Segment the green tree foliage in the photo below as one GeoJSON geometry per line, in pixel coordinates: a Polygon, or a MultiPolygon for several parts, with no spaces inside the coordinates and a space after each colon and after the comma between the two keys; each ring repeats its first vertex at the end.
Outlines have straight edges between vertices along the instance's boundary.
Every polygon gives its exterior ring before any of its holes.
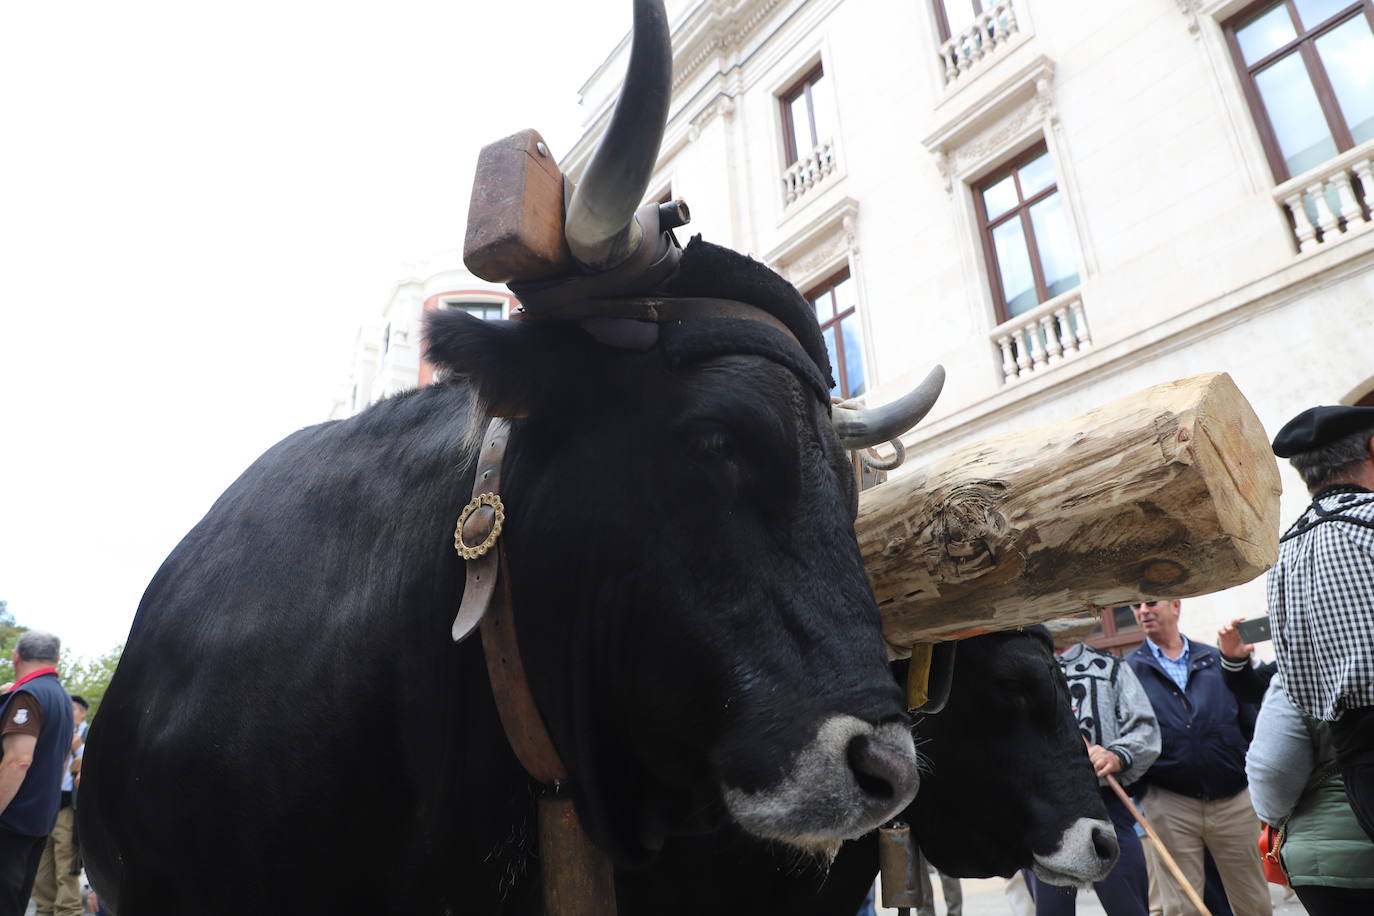
{"type": "Polygon", "coordinates": [[[28,629],[17,624],[12,615],[8,610],[6,601],[0,600],[0,684],[7,684],[14,680],[14,673],[12,661],[12,654],[17,638],[28,629]]]}
{"type": "Polygon", "coordinates": [[[88,721],[95,716],[122,654],[123,646],[120,645],[92,659],[77,658],[65,651],[59,666],[59,675],[63,685],[69,694],[82,696],[89,704],[88,721]]]}
{"type": "MultiPolygon", "coordinates": [[[[88,719],[95,715],[122,653],[122,644],[92,659],[77,657],[65,650],[58,665],[59,677],[68,693],[81,696],[90,703],[88,719]]],[[[0,684],[6,684],[14,680],[15,676],[12,660],[12,653],[16,641],[28,628],[18,624],[8,610],[6,601],[0,601],[0,684]]]]}

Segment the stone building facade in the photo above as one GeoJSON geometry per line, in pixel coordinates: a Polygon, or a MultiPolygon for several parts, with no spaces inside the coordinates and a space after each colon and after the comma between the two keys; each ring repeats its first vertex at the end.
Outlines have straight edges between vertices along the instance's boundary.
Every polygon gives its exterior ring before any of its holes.
{"type": "MultiPolygon", "coordinates": [[[[940,405],[905,441],[916,462],[992,434],[1054,422],[1155,383],[1211,371],[1230,372],[1271,434],[1290,417],[1313,403],[1370,403],[1374,382],[1374,0],[1124,0],[1091,6],[1032,0],[668,0],[675,63],[670,118],[649,198],[684,197],[694,211],[691,232],[756,256],[795,282],[829,325],[842,393],[882,403],[914,384],[937,361],[950,373],[940,405]]],[[[609,116],[628,56],[626,36],[582,86],[585,135],[570,151],[553,151],[573,177],[584,167],[609,116]]],[[[1265,611],[1262,581],[1185,603],[1184,631],[1209,642],[1221,621],[1265,611]]],[[[1307,503],[1302,484],[1284,462],[1282,520],[1288,525],[1307,503]]]]}

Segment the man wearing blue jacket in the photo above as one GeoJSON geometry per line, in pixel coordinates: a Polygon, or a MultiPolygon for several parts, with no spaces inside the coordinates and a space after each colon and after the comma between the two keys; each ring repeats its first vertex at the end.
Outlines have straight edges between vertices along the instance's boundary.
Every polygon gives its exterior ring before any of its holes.
{"type": "MultiPolygon", "coordinates": [[[[1215,647],[1189,640],[1179,631],[1180,600],[1159,600],[1136,603],[1132,608],[1146,641],[1127,656],[1153,707],[1161,731],[1161,752],[1141,782],[1149,786],[1142,808],[1200,897],[1204,889],[1204,848],[1211,853],[1236,916],[1270,916],[1272,908],[1257,849],[1259,822],[1250,803],[1244,764],[1255,715],[1253,707],[1239,704],[1223,681],[1220,653],[1215,647]]],[[[1170,877],[1161,882],[1164,916],[1184,916],[1194,911],[1186,896],[1170,877]]]]}

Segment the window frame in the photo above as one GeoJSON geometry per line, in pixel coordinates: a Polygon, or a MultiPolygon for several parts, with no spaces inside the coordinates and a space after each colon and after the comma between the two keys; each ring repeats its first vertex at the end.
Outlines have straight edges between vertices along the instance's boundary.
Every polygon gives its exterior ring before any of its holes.
{"type": "MultiPolygon", "coordinates": [[[[1030,209],[1036,204],[1061,190],[1058,167],[1045,139],[1041,140],[999,165],[971,185],[976,215],[998,325],[1012,319],[1005,299],[1000,266],[992,233],[995,228],[1016,218],[1020,219],[1023,235],[1026,240],[1038,306],[1051,299],[1045,278],[1038,245],[1030,217],[1030,209]],[[1020,168],[1043,155],[1050,155],[1054,170],[1054,182],[1028,199],[1022,194],[1019,172],[1020,168]],[[1013,177],[1018,203],[994,220],[989,220],[983,192],[1010,175],[1013,177]]],[[[1082,255],[1079,251],[1079,286],[1082,285],[1082,255]]],[[[1077,238],[1072,238],[1073,243],[1077,249],[1077,238]]]]}
{"type": "MultiPolygon", "coordinates": [[[[948,15],[945,6],[951,0],[931,0],[934,8],[938,33],[942,44],[950,40],[953,36],[949,24],[948,15]]],[[[954,2],[972,2],[974,9],[975,18],[985,12],[985,0],[954,0],[954,2]]]]}
{"type": "MultiPolygon", "coordinates": [[[[836,329],[836,357],[838,365],[833,367],[839,389],[838,396],[845,399],[856,396],[848,392],[848,376],[846,370],[847,364],[843,336],[838,330],[842,322],[853,315],[858,319],[859,307],[857,303],[841,312],[837,304],[834,316],[819,325],[823,344],[825,334],[832,328],[836,329]]],[[[820,280],[810,286],[804,296],[808,304],[815,311],[814,300],[822,294],[829,293],[833,296],[834,288],[846,280],[852,280],[852,274],[847,264],[833,271],[820,280]]],[[[858,354],[864,373],[864,382],[865,392],[869,389],[868,369],[861,346],[858,354]]]]}
{"type": "Polygon", "coordinates": [[[789,167],[801,160],[800,150],[795,149],[795,132],[792,117],[792,103],[800,96],[805,96],[812,149],[820,143],[816,122],[813,94],[813,85],[825,76],[823,62],[818,62],[776,96],[780,108],[783,134],[784,168],[789,167]]]}
{"type": "Polygon", "coordinates": [[[1091,635],[1083,640],[1087,645],[1122,657],[1130,650],[1143,643],[1145,638],[1144,634],[1138,623],[1123,630],[1117,629],[1114,611],[1117,606],[1110,606],[1099,609],[1098,616],[1102,632],[1097,635],[1091,635]]]}
{"type": "Polygon", "coordinates": [[[1294,0],[1257,0],[1223,22],[1222,30],[1276,185],[1295,177],[1290,174],[1267,110],[1260,95],[1255,75],[1296,51],[1301,59],[1336,147],[1338,156],[1356,145],[1325,68],[1315,47],[1315,41],[1363,12],[1374,33],[1374,0],[1350,0],[1346,8],[1329,18],[1316,28],[1309,29],[1302,25],[1294,0]],[[1250,66],[1246,64],[1238,41],[1237,29],[1255,22],[1261,10],[1279,6],[1284,7],[1297,34],[1295,38],[1250,66]]]}

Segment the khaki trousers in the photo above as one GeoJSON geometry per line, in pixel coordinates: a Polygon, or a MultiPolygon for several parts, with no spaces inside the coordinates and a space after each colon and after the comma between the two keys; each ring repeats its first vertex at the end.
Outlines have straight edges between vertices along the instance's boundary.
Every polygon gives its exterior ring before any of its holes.
{"type": "MultiPolygon", "coordinates": [[[[1227,799],[1205,801],[1184,796],[1152,785],[1145,798],[1143,810],[1163,842],[1200,898],[1204,894],[1204,846],[1211,852],[1235,916],[1272,916],[1272,907],[1257,848],[1259,821],[1250,805],[1248,788],[1227,799]]],[[[1155,869],[1165,916],[1192,916],[1197,912],[1166,868],[1155,869]]]]}
{"type": "Polygon", "coordinates": [[[80,876],[69,874],[76,858],[76,849],[72,843],[74,820],[74,809],[68,805],[59,811],[56,824],[52,833],[46,840],[32,894],[37,916],[81,916],[83,908],[80,891],[80,876]]]}

